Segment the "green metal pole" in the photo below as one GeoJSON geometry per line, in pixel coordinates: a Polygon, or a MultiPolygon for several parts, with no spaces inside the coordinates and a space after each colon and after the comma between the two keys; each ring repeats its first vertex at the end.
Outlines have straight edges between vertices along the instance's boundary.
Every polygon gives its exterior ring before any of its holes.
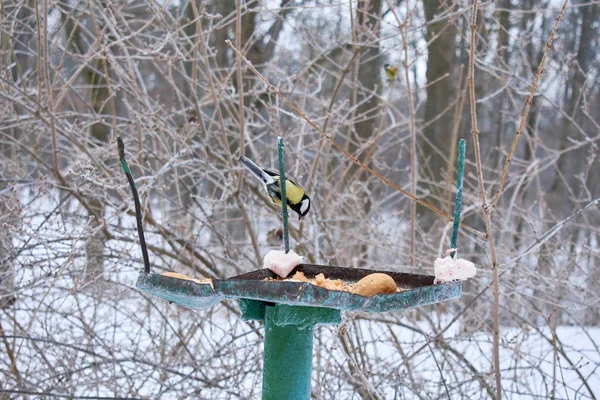
{"type": "Polygon", "coordinates": [[[282,137],[278,137],[278,162],[280,178],[280,187],[282,206],[283,229],[284,243],[285,253],[288,253],[290,250],[289,238],[288,221],[288,214],[286,196],[286,188],[284,152],[284,142],[282,137]]]}
{"type": "Polygon", "coordinates": [[[277,324],[278,317],[276,307],[266,305],[264,321],[265,327],[262,400],[309,400],[311,396],[311,378],[313,343],[313,331],[314,325],[310,324],[301,328],[297,325],[281,326],[277,324]]]}
{"type": "MultiPolygon", "coordinates": [[[[457,190],[454,213],[453,229],[452,231],[450,248],[457,248],[457,239],[458,231],[460,224],[460,220],[462,204],[463,190],[464,166],[466,147],[466,143],[464,139],[459,140],[458,168],[457,166],[457,190]]],[[[452,252],[451,256],[454,257],[456,252],[452,252]]]]}
{"type": "Polygon", "coordinates": [[[134,201],[137,227],[144,263],[144,272],[148,275],[150,272],[150,264],[144,234],[142,218],[140,201],[134,180],[125,157],[125,152],[124,143],[120,137],[117,137],[118,151],[121,166],[129,183],[133,195],[134,201]]]}

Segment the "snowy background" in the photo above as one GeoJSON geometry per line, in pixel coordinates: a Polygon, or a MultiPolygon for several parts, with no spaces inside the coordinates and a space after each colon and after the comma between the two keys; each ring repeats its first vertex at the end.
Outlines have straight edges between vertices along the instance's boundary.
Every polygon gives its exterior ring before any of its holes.
{"type": "Polygon", "coordinates": [[[263,331],[261,323],[241,321],[237,302],[227,301],[200,313],[140,293],[134,286],[142,264],[131,193],[116,160],[116,136],[122,136],[140,195],[153,272],[175,271],[195,278],[232,276],[259,268],[266,251],[280,248],[278,210],[269,204],[261,186],[235,162],[242,151],[263,167],[276,167],[276,137],[286,138],[287,173],[306,188],[312,200],[311,213],[301,222],[291,216],[291,246],[310,263],[433,274],[433,263],[449,247],[455,187],[456,144],[461,137],[467,140],[463,224],[458,237],[459,256],[476,263],[478,275],[464,284],[462,299],[402,312],[376,314],[346,313],[342,325],[316,327],[311,394],[314,399],[497,399],[497,377],[501,399],[596,399],[600,394],[600,256],[599,103],[600,5],[593,2],[562,3],[554,1],[479,3],[474,54],[474,99],[470,98],[468,72],[473,2],[428,1],[239,1],[144,1],[117,2],[101,0],[45,2],[3,1],[0,18],[0,398],[260,399],[263,331]],[[471,132],[471,100],[476,106],[481,150],[477,153],[471,132]],[[478,175],[491,205],[491,247],[478,175]],[[390,82],[382,71],[385,62],[398,66],[398,77],[390,82]],[[384,181],[381,177],[440,211],[432,212],[384,181]],[[325,136],[378,174],[358,167],[325,136]],[[240,66],[226,39],[250,61],[240,66]],[[280,92],[280,96],[249,68],[250,63],[280,92]],[[561,18],[552,46],[546,46],[560,14],[561,18]],[[532,83],[539,85],[528,104],[532,83]],[[284,103],[285,96],[303,115],[284,103]]]}

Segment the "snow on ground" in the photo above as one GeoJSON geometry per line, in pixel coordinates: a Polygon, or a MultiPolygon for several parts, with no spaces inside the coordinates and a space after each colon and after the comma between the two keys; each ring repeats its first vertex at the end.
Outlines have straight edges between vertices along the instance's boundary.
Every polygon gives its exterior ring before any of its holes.
{"type": "MultiPolygon", "coordinates": [[[[107,254],[105,278],[110,282],[91,287],[83,286],[72,277],[82,266],[80,236],[87,225],[68,226],[58,213],[47,219],[41,214],[29,219],[22,236],[14,238],[16,249],[27,247],[17,260],[17,285],[21,288],[17,302],[11,310],[0,315],[7,344],[15,355],[21,383],[19,387],[7,357],[0,357],[1,389],[27,388],[34,391],[84,396],[116,396],[156,398],[260,399],[263,327],[258,323],[241,321],[236,302],[227,301],[209,310],[194,312],[152,297],[134,289],[139,267],[139,249],[136,243],[111,241],[107,254]],[[53,243],[44,242],[37,229],[43,221],[45,229],[64,239],[53,243]],[[39,264],[35,259],[47,260],[39,264]]],[[[323,326],[316,329],[313,369],[313,390],[319,399],[358,399],[364,390],[380,393],[384,399],[417,399],[444,398],[447,389],[451,398],[489,398],[494,389],[494,376],[492,368],[492,334],[488,331],[470,332],[462,319],[452,323],[453,315],[448,311],[438,315],[436,307],[425,307],[426,319],[417,319],[412,312],[380,314],[348,314],[342,326],[323,326]],[[434,335],[449,324],[449,328],[439,338],[434,335]],[[431,339],[428,347],[424,334],[431,339]]],[[[502,381],[505,397],[511,399],[585,399],[600,395],[600,328],[559,326],[554,337],[547,326],[501,327],[501,357],[502,381]]],[[[107,217],[108,223],[119,224],[134,235],[133,218],[121,218],[116,213],[107,217]]],[[[28,208],[50,213],[56,204],[34,199],[28,208]]],[[[148,241],[160,244],[159,239],[149,232],[148,241]]],[[[161,257],[155,257],[152,266],[162,265],[161,257]]]]}
{"type": "MultiPolygon", "coordinates": [[[[90,293],[73,293],[60,281],[53,289],[45,284],[29,295],[36,301],[30,304],[17,303],[16,320],[21,328],[3,325],[6,333],[15,348],[20,348],[18,367],[31,385],[42,390],[78,395],[143,396],[150,398],[202,398],[211,399],[260,398],[263,327],[255,322],[245,322],[223,305],[201,312],[187,310],[127,288],[135,283],[132,278],[126,285],[109,288],[101,299],[94,298],[90,293]],[[30,324],[28,333],[23,335],[23,329],[30,324]]],[[[493,390],[492,351],[492,336],[488,331],[465,336],[457,322],[443,336],[443,340],[435,339],[429,322],[416,323],[415,327],[429,334],[435,360],[422,334],[402,325],[414,325],[400,313],[375,315],[348,315],[345,329],[354,350],[348,357],[338,336],[340,327],[323,326],[316,330],[313,378],[313,385],[323,399],[358,399],[359,375],[386,399],[444,398],[442,374],[452,398],[488,398],[486,390],[493,390]],[[383,318],[389,322],[368,320],[363,318],[383,318]]],[[[562,346],[558,353],[554,351],[552,333],[546,328],[524,330],[520,328],[502,327],[501,349],[503,386],[507,399],[551,398],[553,393],[556,399],[590,399],[600,394],[600,328],[558,327],[556,339],[562,346]]],[[[444,314],[437,323],[443,328],[452,316],[444,314]]],[[[5,387],[15,386],[13,377],[6,376],[5,387]]],[[[234,301],[225,305],[238,309],[234,301]]]]}
{"type": "MultiPolygon", "coordinates": [[[[434,340],[431,329],[427,330],[424,323],[418,324],[430,337],[434,359],[423,334],[406,327],[361,319],[348,334],[353,337],[353,329],[361,339],[361,346],[368,360],[363,367],[370,382],[385,398],[444,398],[446,393],[443,384],[444,379],[452,398],[489,398],[486,388],[493,392],[495,379],[491,366],[492,358],[492,336],[489,332],[467,336],[460,333],[459,324],[444,333],[444,340],[434,340]],[[442,372],[436,367],[436,359],[442,372]]],[[[600,328],[565,327],[556,329],[556,341],[562,343],[562,350],[554,351],[550,329],[524,330],[519,328],[501,327],[501,365],[503,390],[506,398],[523,399],[553,398],[560,399],[578,399],[593,398],[600,393],[600,328]]],[[[345,359],[338,345],[333,344],[332,334],[337,330],[329,328],[320,328],[329,331],[322,343],[335,347],[330,356],[338,362],[345,359]]],[[[341,398],[351,398],[354,390],[349,388],[341,398]]],[[[445,314],[441,319],[442,328],[451,317],[445,314]]],[[[383,319],[394,314],[382,314],[383,319]]],[[[322,350],[327,354],[327,346],[322,350]]],[[[319,370],[321,365],[314,367],[319,370]]]]}

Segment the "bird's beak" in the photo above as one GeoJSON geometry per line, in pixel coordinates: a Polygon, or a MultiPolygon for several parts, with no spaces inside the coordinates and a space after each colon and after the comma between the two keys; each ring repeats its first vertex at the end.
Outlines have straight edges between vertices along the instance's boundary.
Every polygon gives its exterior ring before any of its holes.
{"type": "Polygon", "coordinates": [[[298,219],[300,222],[303,218],[302,214],[301,216],[300,214],[298,219]]]}

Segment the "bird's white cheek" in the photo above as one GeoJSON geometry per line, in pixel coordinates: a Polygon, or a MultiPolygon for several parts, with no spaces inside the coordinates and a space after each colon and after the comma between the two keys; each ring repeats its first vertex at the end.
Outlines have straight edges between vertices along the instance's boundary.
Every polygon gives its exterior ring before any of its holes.
{"type": "Polygon", "coordinates": [[[300,211],[303,215],[307,210],[309,207],[309,200],[303,200],[300,209],[300,211]]]}

